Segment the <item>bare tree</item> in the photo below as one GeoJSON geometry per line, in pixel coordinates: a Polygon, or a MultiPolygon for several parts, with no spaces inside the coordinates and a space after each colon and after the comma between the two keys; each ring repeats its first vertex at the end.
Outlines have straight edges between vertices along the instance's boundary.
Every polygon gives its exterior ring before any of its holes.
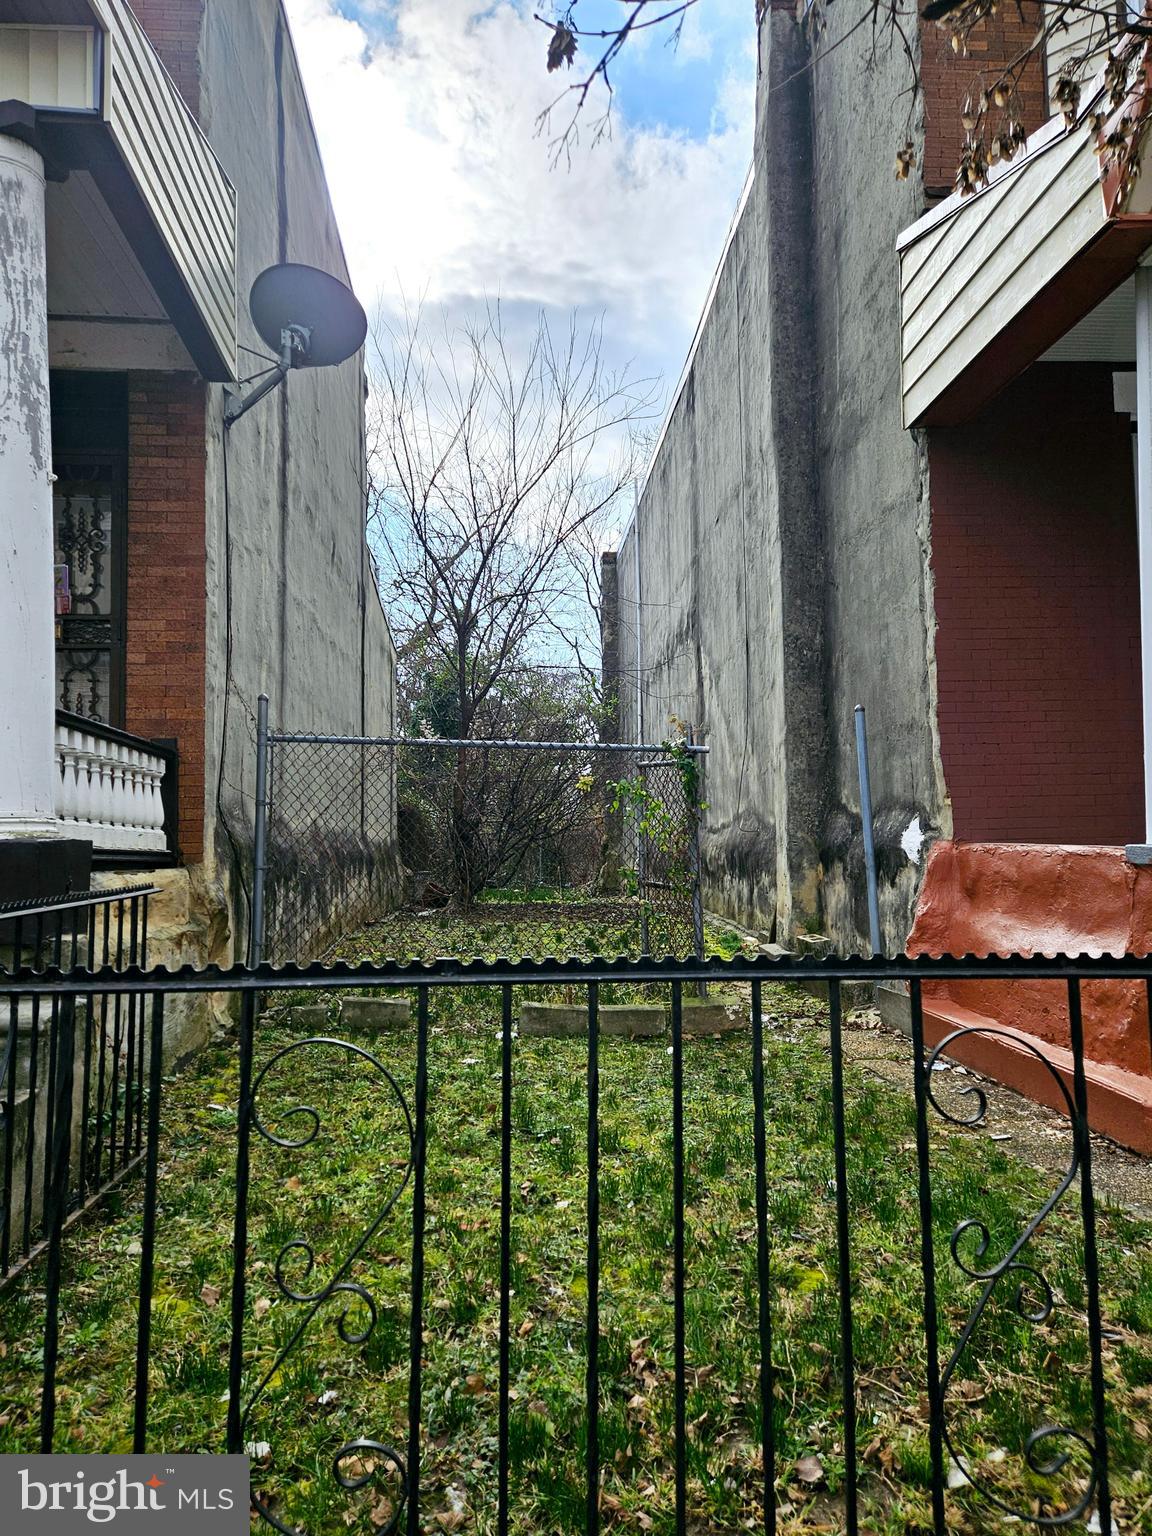
{"type": "MultiPolygon", "coordinates": [[[[592,624],[581,582],[589,533],[618,506],[637,476],[639,447],[632,428],[653,413],[653,384],[606,368],[600,325],[581,326],[576,318],[559,338],[542,314],[525,343],[514,345],[498,304],[479,323],[431,334],[419,313],[377,334],[371,408],[369,530],[411,695],[438,679],[438,732],[463,740],[500,730],[504,717],[522,708],[524,670],[571,663],[592,624]]],[[[456,752],[452,828],[459,892],[470,900],[479,877],[480,807],[469,780],[483,781],[488,767],[474,748],[456,752]]]]}
{"type": "MultiPolygon", "coordinates": [[[[993,164],[1013,159],[1025,141],[1020,89],[1027,69],[1058,49],[1060,65],[1052,95],[1069,125],[1088,114],[1104,160],[1128,177],[1137,171],[1137,148],[1152,110],[1152,93],[1145,84],[1145,62],[1152,31],[1152,0],[1134,6],[1125,0],[1012,0],[1018,15],[1036,27],[1030,40],[1013,58],[990,67],[977,61],[960,113],[963,137],[955,188],[965,195],[985,186],[993,164]],[[1100,88],[1085,99],[1085,87],[1103,70],[1100,88]]],[[[904,180],[915,165],[915,144],[910,129],[922,88],[915,34],[920,18],[944,30],[960,63],[969,56],[979,60],[979,36],[1004,0],[929,0],[921,9],[905,0],[799,0],[796,23],[807,33],[812,63],[862,30],[870,37],[872,52],[896,47],[908,65],[908,133],[896,150],[895,175],[904,180]],[[834,4],[848,18],[830,39],[829,18],[834,4]]],[[[550,15],[535,17],[548,28],[547,71],[577,67],[578,76],[539,117],[539,131],[552,133],[554,117],[568,103],[572,109],[550,140],[553,163],[571,154],[598,81],[604,90],[603,108],[592,107],[591,129],[594,141],[608,133],[613,93],[611,70],[630,39],[645,28],[664,27],[675,44],[688,10],[702,0],[621,0],[620,24],[606,28],[584,28],[578,23],[579,0],[560,0],[550,15]]],[[[754,0],[757,26],[768,11],[766,0],[754,0]]]]}

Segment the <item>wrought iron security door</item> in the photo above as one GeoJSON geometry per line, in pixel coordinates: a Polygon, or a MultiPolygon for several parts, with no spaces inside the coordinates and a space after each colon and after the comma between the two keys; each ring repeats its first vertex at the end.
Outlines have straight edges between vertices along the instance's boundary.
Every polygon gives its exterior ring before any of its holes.
{"type": "Polygon", "coordinates": [[[125,573],[126,474],[122,455],[93,455],[57,464],[54,491],[54,528],[55,562],[67,568],[71,610],[58,618],[56,657],[57,707],[119,727],[124,725],[125,573]]]}

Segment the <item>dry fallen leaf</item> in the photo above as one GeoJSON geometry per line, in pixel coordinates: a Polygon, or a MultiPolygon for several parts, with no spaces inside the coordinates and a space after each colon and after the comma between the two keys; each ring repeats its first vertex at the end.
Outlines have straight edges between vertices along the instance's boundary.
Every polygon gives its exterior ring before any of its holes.
{"type": "Polygon", "coordinates": [[[818,1456],[810,1453],[798,1459],[795,1465],[795,1473],[798,1480],[806,1485],[815,1485],[823,1481],[825,1475],[823,1466],[818,1456]]]}
{"type": "Polygon", "coordinates": [[[256,1300],[253,1309],[254,1315],[257,1320],[262,1319],[270,1311],[272,1304],[270,1298],[262,1297],[256,1300]]]}
{"type": "Polygon", "coordinates": [[[373,1458],[362,1458],[358,1456],[353,1456],[345,1459],[339,1463],[341,1474],[349,1479],[354,1480],[371,1475],[376,1469],[378,1462],[373,1458]]]}
{"type": "Polygon", "coordinates": [[[221,1289],[206,1282],[202,1287],[200,1293],[200,1298],[207,1306],[212,1307],[217,1305],[221,1296],[221,1289]]]}

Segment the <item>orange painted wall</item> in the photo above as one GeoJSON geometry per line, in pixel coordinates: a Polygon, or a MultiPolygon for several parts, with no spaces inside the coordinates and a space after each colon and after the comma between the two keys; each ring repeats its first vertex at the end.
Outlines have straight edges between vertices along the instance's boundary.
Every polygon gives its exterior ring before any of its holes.
{"type": "MultiPolygon", "coordinates": [[[[909,954],[1147,954],[1152,951],[1152,869],[1132,866],[1119,848],[945,842],[931,848],[907,949],[909,954]]],[[[1082,1001],[1090,1117],[1096,1128],[1137,1149],[1152,1152],[1152,1057],[1146,984],[1111,980],[1083,983],[1082,1001]]],[[[935,1022],[928,1035],[935,1040],[970,1014],[995,1022],[1038,1046],[1066,1050],[1070,1045],[1067,984],[1053,981],[949,981],[924,984],[925,1011],[935,1022]]],[[[973,1037],[960,1057],[987,1074],[1061,1107],[1036,1060],[1002,1042],[973,1037]]]]}

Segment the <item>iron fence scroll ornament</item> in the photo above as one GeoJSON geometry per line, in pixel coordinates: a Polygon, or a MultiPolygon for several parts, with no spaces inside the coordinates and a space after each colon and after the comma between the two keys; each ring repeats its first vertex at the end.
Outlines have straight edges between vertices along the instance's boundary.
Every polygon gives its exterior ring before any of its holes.
{"type": "MultiPolygon", "coordinates": [[[[599,1530],[601,1518],[601,1180],[600,986],[624,980],[666,986],[671,1001],[671,1228],[675,1434],[665,1464],[676,1483],[676,1530],[689,1531],[689,1373],[685,1298],[692,1283],[691,1141],[698,1105],[685,1065],[683,987],[705,980],[750,983],[759,1373],[759,1481],[765,1532],[776,1531],[780,1415],[790,1422],[772,1359],[787,1347],[787,1332],[776,1332],[766,1133],[773,1107],[766,1094],[764,982],[824,980],[828,985],[841,1400],[846,1536],[862,1529],[855,1429],[859,1381],[853,1338],[852,1202],[841,1035],[841,984],[884,977],[909,983],[919,1211],[933,1533],[947,1534],[945,1451],[990,1507],[1033,1528],[1070,1528],[1093,1514],[1092,1528],[1111,1534],[1106,1382],[1100,1302],[1101,1261],[1113,1248],[1097,1248],[1080,987],[1083,982],[1121,977],[1152,983],[1152,965],[1146,957],[989,956],[800,960],[767,956],[678,960],[435,961],[424,964],[146,971],[143,937],[97,971],[61,972],[55,945],[50,969],[24,966],[0,978],[0,1009],[59,1026],[54,1098],[58,1127],[44,1173],[49,1176],[42,1378],[29,1419],[45,1455],[61,1449],[66,1422],[56,1409],[72,1395],[57,1370],[72,1319],[61,1310],[61,1234],[70,1214],[68,1121],[74,1069],[85,1090],[94,1074],[73,1025],[82,1006],[94,1029],[102,1003],[119,999],[140,1043],[149,1011],[142,1239],[135,1307],[134,1449],[147,1450],[155,1245],[161,1156],[163,1004],[171,996],[234,993],[241,999],[237,1107],[227,1449],[242,1454],[257,1407],[268,1402],[275,1375],[328,1306],[341,1346],[359,1350],[386,1315],[362,1280],[359,1265],[411,1185],[411,1298],[406,1449],[401,1454],[382,1436],[355,1435],[330,1447],[330,1485],[338,1500],[376,1483],[388,1499],[386,1531],[419,1530],[425,1357],[424,1332],[430,997],[476,986],[500,989],[500,1401],[497,1431],[497,1533],[510,1530],[510,1472],[516,1467],[509,1402],[512,1381],[513,1151],[514,988],[526,984],[585,988],[587,1007],[586,1483],[589,1532],[599,1530]],[[921,983],[945,977],[1047,980],[1067,984],[1072,1087],[1040,1049],[1032,1051],[1054,1081],[1072,1129],[1072,1151],[1031,1216],[966,1207],[950,1233],[950,1260],[978,1294],[942,1368],[928,1119],[931,1112],[958,1126],[982,1126],[990,1105],[979,1083],[965,1079],[958,1101],[942,1094],[934,1070],[971,1035],[1014,1034],[987,1024],[954,1030],[931,1051],[925,1047],[921,983]],[[245,1359],[251,1139],[305,1157],[332,1133],[308,1086],[290,1086],[283,1064],[301,1053],[333,1053],[346,1073],[363,1073],[395,1127],[398,1157],[354,1235],[333,1260],[305,1226],[277,1230],[272,1275],[289,1333],[269,1369],[245,1359]],[[1083,1247],[1065,1246],[1084,1285],[1092,1396],[1090,1425],[1077,1389],[1064,1416],[1081,1428],[1048,1423],[1016,1433],[1027,1485],[1035,1479],[1059,1481],[1033,1508],[1012,1510],[990,1467],[967,1470],[945,1419],[958,1412],[960,1363],[974,1358],[977,1329],[1000,1293],[1011,1329],[1007,1347],[1051,1317],[1063,1298],[1029,1248],[1078,1183],[1083,1247]],[[415,1063],[409,1100],[383,1060],[358,1045],[322,1036],[295,1041],[254,1063],[255,1014],[260,994],[310,989],[314,995],[347,989],[416,992],[415,1063]]],[[[137,1165],[142,1125],[139,1114],[117,1139],[117,1176],[137,1165]]],[[[289,1536],[299,1534],[265,1490],[254,1509],[266,1525],[289,1536]]],[[[5,1280],[28,1262],[26,1243],[5,1280]]],[[[908,1356],[909,1382],[919,1365],[908,1356]]]]}
{"type": "Polygon", "coordinates": [[[969,1083],[957,1090],[958,1095],[972,1102],[969,1114],[941,1103],[934,1091],[934,1069],[961,1039],[974,1035],[1003,1037],[1028,1050],[1042,1065],[1058,1089],[1068,1118],[1072,1146],[1068,1166],[1053,1192],[997,1262],[985,1265],[992,1242],[989,1226],[977,1215],[958,1222],[949,1239],[951,1258],[962,1274],[983,1287],[941,1372],[942,1436],[953,1463],[959,1467],[970,1486],[984,1499],[1007,1516],[1042,1527],[1064,1527],[1082,1519],[1091,1508],[1101,1481],[1101,1450],[1084,1434],[1068,1425],[1042,1425],[1030,1431],[1021,1453],[1031,1473],[1042,1478],[1054,1478],[1070,1463],[1072,1448],[1053,1450],[1053,1442],[1070,1442],[1085,1452],[1088,1460],[1087,1483],[1076,1502],[1063,1511],[1048,1515],[1016,1508],[1003,1500],[956,1449],[947,1423],[948,1390],[969,1345],[1002,1280],[1017,1282],[1010,1304],[1020,1318],[1039,1327],[1048,1322],[1056,1308],[1056,1296],[1051,1282],[1039,1267],[1021,1260],[1021,1255],[1076,1180],[1082,1166],[1075,1103],[1059,1072],[1039,1049],[1007,1031],[988,1026],[971,1026],[952,1031],[931,1051],[925,1066],[926,1097],[940,1116],[952,1124],[971,1128],[985,1124],[988,1106],[987,1095],[978,1083],[969,1083]],[[975,1237],[967,1259],[963,1251],[975,1237]]]}
{"type": "MultiPolygon", "coordinates": [[[[324,1285],[311,1286],[317,1262],[314,1243],[301,1235],[282,1244],[272,1267],[277,1289],[285,1300],[307,1310],[248,1396],[239,1421],[241,1436],[247,1441],[251,1413],[320,1312],[333,1300],[342,1306],[334,1324],[341,1340],[352,1349],[365,1345],[376,1329],[380,1309],[367,1287],[350,1277],[357,1261],[368,1248],[395,1207],[411,1179],[414,1163],[415,1134],[412,1117],[403,1091],[391,1071],[374,1053],[350,1042],[331,1037],[317,1036],[290,1043],[274,1053],[256,1074],[245,1110],[249,1125],[268,1144],[282,1149],[301,1150],[316,1142],[322,1128],[321,1112],[312,1105],[300,1103],[279,1111],[272,1123],[260,1116],[260,1092],[285,1059],[307,1050],[332,1049],[370,1064],[401,1111],[406,1150],[398,1181],[324,1285]]],[[[385,1476],[393,1509],[388,1522],[375,1528],[384,1536],[396,1531],[408,1501],[407,1467],[400,1453],[386,1442],[361,1436],[342,1445],[334,1454],[329,1471],[335,1483],[346,1492],[356,1492],[385,1476]],[[372,1458],[376,1464],[364,1470],[365,1459],[372,1458]]],[[[300,1526],[284,1524],[254,1490],[251,1503],[263,1520],[285,1536],[301,1536],[300,1526]]]]}

